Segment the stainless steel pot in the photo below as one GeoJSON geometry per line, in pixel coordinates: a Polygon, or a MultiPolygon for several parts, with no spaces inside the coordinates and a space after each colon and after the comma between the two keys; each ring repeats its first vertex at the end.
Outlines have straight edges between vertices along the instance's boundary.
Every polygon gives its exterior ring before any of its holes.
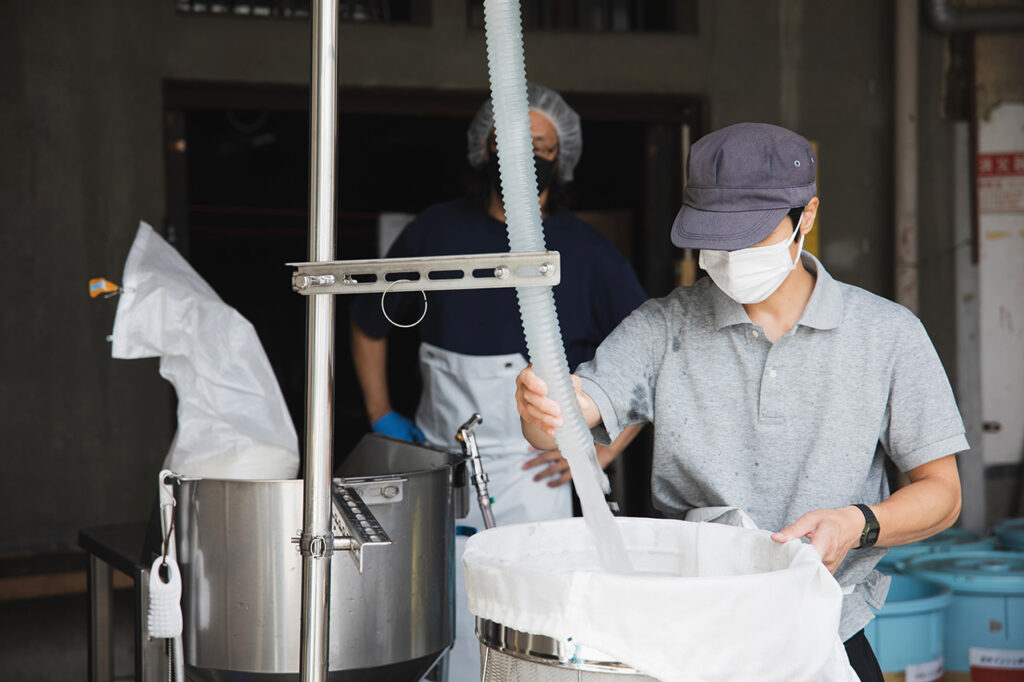
{"type": "MultiPolygon", "coordinates": [[[[388,546],[363,546],[361,557],[342,550],[332,555],[329,671],[332,680],[418,680],[453,642],[454,596],[454,517],[465,502],[460,456],[371,434],[365,437],[339,467],[344,478],[334,482],[356,490],[392,541],[388,546]]],[[[302,533],[302,480],[253,481],[181,478],[177,483],[176,534],[182,576],[185,658],[193,677],[211,680],[274,679],[278,676],[297,677],[299,670],[301,590],[301,556],[291,538],[302,533]]]]}

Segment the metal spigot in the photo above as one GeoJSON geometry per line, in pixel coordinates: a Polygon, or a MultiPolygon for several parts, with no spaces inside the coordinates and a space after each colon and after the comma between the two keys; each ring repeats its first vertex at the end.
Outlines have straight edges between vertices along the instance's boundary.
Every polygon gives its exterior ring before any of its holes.
{"type": "Polygon", "coordinates": [[[471,479],[477,492],[477,498],[484,521],[485,528],[490,529],[496,525],[491,507],[495,499],[490,496],[487,484],[489,479],[483,468],[482,462],[473,432],[474,428],[483,422],[480,413],[474,413],[470,419],[460,427],[454,438],[462,445],[463,453],[468,459],[468,464],[471,470],[471,479]]]}

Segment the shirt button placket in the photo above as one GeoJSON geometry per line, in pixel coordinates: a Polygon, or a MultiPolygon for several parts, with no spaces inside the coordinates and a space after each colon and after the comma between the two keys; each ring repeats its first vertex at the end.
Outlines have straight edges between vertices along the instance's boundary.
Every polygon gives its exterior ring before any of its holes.
{"type": "Polygon", "coordinates": [[[780,386],[778,375],[778,371],[775,366],[776,362],[775,358],[778,354],[777,343],[768,350],[762,374],[760,415],[761,419],[773,421],[779,420],[783,416],[778,409],[779,404],[780,386]]]}

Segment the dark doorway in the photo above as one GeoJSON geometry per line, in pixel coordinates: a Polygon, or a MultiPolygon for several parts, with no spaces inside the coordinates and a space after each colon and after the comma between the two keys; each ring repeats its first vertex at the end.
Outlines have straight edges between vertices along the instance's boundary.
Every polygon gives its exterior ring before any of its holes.
{"type": "MultiPolygon", "coordinates": [[[[168,144],[168,236],[223,299],[253,323],[269,356],[302,442],[305,398],[305,299],[291,291],[289,262],[307,261],[309,162],[308,94],[300,89],[173,84],[165,86],[168,144]]],[[[337,254],[340,259],[377,258],[377,228],[380,212],[418,213],[432,204],[460,196],[464,190],[466,124],[487,94],[388,90],[343,92],[339,100],[337,208],[337,254]]],[[[614,241],[633,264],[650,295],[664,295],[671,287],[674,252],[666,247],[669,226],[681,196],[682,125],[697,130],[699,109],[694,101],[675,98],[613,98],[598,96],[569,96],[582,117],[585,148],[571,191],[571,207],[614,241]]],[[[369,428],[349,352],[347,297],[337,296],[334,451],[347,453],[369,428]]],[[[419,393],[415,330],[396,329],[389,339],[389,382],[395,410],[412,415],[419,393]]],[[[630,515],[650,514],[650,438],[640,438],[613,471],[620,502],[630,515]]]]}

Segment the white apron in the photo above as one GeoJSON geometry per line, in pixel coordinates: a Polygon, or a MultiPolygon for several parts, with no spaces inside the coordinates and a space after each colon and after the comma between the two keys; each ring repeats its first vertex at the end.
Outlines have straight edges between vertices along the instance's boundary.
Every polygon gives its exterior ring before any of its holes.
{"type": "MultiPolygon", "coordinates": [[[[522,465],[538,453],[523,437],[515,401],[515,378],[528,363],[521,354],[474,356],[452,352],[422,342],[419,352],[423,389],[415,421],[430,444],[452,450],[461,450],[454,437],[459,428],[477,411],[484,421],[473,430],[485,470],[489,478],[488,489],[495,502],[492,508],[497,525],[572,517],[571,485],[550,488],[546,479],[537,483],[531,479],[544,467],[522,471],[522,465]]],[[[461,559],[469,533],[486,529],[476,501],[475,490],[470,490],[470,515],[456,522],[461,531],[456,537],[456,617],[455,642],[449,656],[449,682],[463,682],[480,679],[479,645],[475,633],[475,618],[469,613],[461,559]]]]}

